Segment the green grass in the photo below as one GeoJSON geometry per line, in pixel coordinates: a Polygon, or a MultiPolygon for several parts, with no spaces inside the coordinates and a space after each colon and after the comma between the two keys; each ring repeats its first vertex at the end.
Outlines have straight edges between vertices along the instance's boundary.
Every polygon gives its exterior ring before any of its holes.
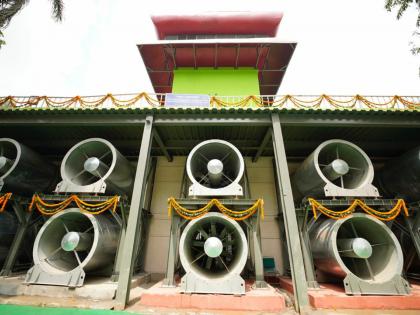
{"type": "Polygon", "coordinates": [[[133,313],[122,311],[103,310],[91,309],[60,308],[41,307],[29,306],[24,306],[4,304],[0,306],[0,314],[3,315],[65,315],[128,315],[133,313]]]}

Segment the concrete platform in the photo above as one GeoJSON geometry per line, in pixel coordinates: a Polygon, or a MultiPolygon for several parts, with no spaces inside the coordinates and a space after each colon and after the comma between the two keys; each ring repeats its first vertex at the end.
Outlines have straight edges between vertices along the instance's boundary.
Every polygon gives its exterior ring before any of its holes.
{"type": "MultiPolygon", "coordinates": [[[[346,295],[343,287],[337,284],[320,284],[320,289],[309,289],[308,292],[310,302],[312,306],[317,309],[351,309],[356,310],[360,309],[379,310],[420,310],[420,284],[412,284],[412,291],[410,295],[404,296],[354,296],[346,295]]],[[[293,294],[292,279],[280,277],[280,283],[281,287],[293,294]]]]}
{"type": "Polygon", "coordinates": [[[158,282],[149,289],[142,293],[139,303],[144,306],[159,307],[177,309],[221,310],[242,311],[277,312],[286,310],[286,298],[284,294],[270,286],[266,289],[262,289],[256,290],[252,289],[250,284],[246,284],[246,294],[242,296],[215,294],[182,294],[179,287],[173,288],[162,288],[162,282],[158,282]]]}
{"type": "MultiPolygon", "coordinates": [[[[69,288],[64,286],[42,285],[27,285],[23,283],[26,275],[19,275],[21,276],[9,277],[0,277],[0,295],[5,296],[38,296],[65,299],[85,299],[98,300],[110,300],[114,299],[117,287],[117,282],[112,282],[109,277],[95,277],[87,278],[85,283],[82,287],[76,288],[69,288]]],[[[143,283],[148,282],[150,278],[149,274],[143,273],[133,277],[131,285],[132,288],[136,287],[143,283]]]]}

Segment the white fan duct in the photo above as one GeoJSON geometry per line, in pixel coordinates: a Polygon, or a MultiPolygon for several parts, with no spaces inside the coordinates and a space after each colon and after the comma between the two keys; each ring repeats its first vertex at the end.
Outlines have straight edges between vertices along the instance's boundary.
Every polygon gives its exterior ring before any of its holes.
{"type": "Polygon", "coordinates": [[[202,142],[194,147],[188,156],[186,168],[188,176],[192,184],[189,188],[189,196],[243,196],[243,190],[239,183],[244,173],[244,160],[239,150],[232,144],[223,140],[213,139],[202,142]]]}
{"type": "Polygon", "coordinates": [[[112,268],[118,244],[120,232],[120,227],[114,219],[105,215],[94,215],[82,212],[77,208],[69,208],[52,216],[42,227],[36,237],[33,249],[33,256],[34,266],[28,271],[25,282],[29,284],[39,284],[60,285],[74,287],[82,286],[85,279],[86,273],[109,274],[112,268]]]}
{"type": "Polygon", "coordinates": [[[248,253],[248,243],[244,232],[240,225],[235,221],[220,213],[211,212],[199,218],[192,220],[185,228],[181,236],[180,241],[179,252],[181,263],[186,273],[181,280],[181,291],[189,293],[208,293],[231,294],[245,294],[245,283],[240,275],[247,261],[248,253]]]}
{"type": "Polygon", "coordinates": [[[369,158],[363,150],[354,144],[345,140],[333,139],[321,143],[315,150],[301,165],[296,171],[292,178],[295,199],[301,199],[305,197],[375,197],[379,196],[377,188],[372,185],[374,174],[374,168],[369,158]]]}
{"type": "Polygon", "coordinates": [[[403,264],[403,256],[400,244],[391,230],[382,222],[368,215],[358,213],[339,220],[329,219],[318,219],[314,224],[309,233],[314,263],[318,270],[331,277],[343,280],[346,293],[351,294],[368,294],[401,295],[408,294],[410,290],[407,282],[402,278],[403,264]]]}
{"type": "Polygon", "coordinates": [[[55,168],[47,162],[39,155],[24,145],[13,139],[7,138],[0,138],[0,191],[24,194],[28,195],[37,192],[44,192],[51,188],[56,177],[55,168]]]}
{"type": "Polygon", "coordinates": [[[61,164],[61,176],[63,180],[56,187],[56,192],[89,193],[118,193],[131,194],[132,187],[134,179],[134,173],[129,161],[107,140],[99,138],[91,138],[80,142],[71,148],[65,156],[61,164]]]}

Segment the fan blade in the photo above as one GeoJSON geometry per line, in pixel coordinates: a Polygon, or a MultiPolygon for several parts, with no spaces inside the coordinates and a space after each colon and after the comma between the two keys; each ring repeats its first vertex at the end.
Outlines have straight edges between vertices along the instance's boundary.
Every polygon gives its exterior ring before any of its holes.
{"type": "Polygon", "coordinates": [[[207,231],[206,233],[201,225],[198,229],[198,230],[204,238],[206,241],[209,237],[209,234],[208,236],[207,231]]]}
{"type": "Polygon", "coordinates": [[[192,245],[198,247],[204,247],[204,241],[192,241],[192,245]]]}
{"type": "Polygon", "coordinates": [[[211,263],[212,265],[213,258],[208,256],[206,262],[205,267],[206,269],[210,269],[211,267],[211,263]]]}
{"type": "Polygon", "coordinates": [[[211,236],[214,236],[212,237],[216,236],[217,233],[216,228],[215,222],[211,222],[211,236]]]}

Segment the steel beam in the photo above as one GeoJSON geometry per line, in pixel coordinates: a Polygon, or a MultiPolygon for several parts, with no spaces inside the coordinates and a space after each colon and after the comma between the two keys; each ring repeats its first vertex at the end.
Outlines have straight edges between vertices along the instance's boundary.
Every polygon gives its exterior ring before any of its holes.
{"type": "Polygon", "coordinates": [[[303,261],[299,232],[293,198],[291,185],[281,127],[279,114],[272,113],[272,135],[275,160],[275,166],[277,175],[278,185],[280,192],[280,206],[282,210],[285,224],[285,229],[287,241],[294,292],[295,304],[296,311],[301,312],[305,312],[309,310],[310,306],[307,291],[307,285],[303,261]]]}
{"type": "Polygon", "coordinates": [[[240,117],[242,116],[237,114],[230,116],[224,116],[220,115],[210,116],[205,116],[204,114],[200,114],[200,116],[193,117],[181,116],[177,115],[179,118],[175,116],[171,116],[167,117],[163,115],[156,118],[155,123],[156,126],[183,126],[187,125],[208,126],[235,125],[250,126],[269,126],[271,122],[269,116],[255,117],[240,117]]]}
{"type": "Polygon", "coordinates": [[[147,171],[150,158],[150,153],[152,141],[153,125],[153,116],[149,114],[146,118],[146,122],[144,127],[138,160],[132,196],[131,200],[130,209],[127,225],[126,233],[123,248],[120,272],[116,295],[116,308],[120,309],[124,309],[129,299],[130,288],[133,269],[133,265],[135,260],[134,253],[136,253],[135,244],[140,242],[135,239],[143,234],[141,230],[143,227],[142,222],[140,222],[143,202],[145,198],[145,192],[144,190],[146,182],[147,171]]]}
{"type": "Polygon", "coordinates": [[[354,112],[344,112],[346,111],[326,113],[324,112],[320,115],[321,111],[314,110],[313,114],[307,112],[303,115],[299,110],[290,111],[286,110],[279,114],[282,122],[282,126],[312,126],[317,127],[321,126],[336,127],[375,127],[398,128],[413,128],[420,129],[420,116],[416,113],[407,113],[407,115],[399,115],[394,112],[393,115],[386,115],[386,112],[379,114],[372,115],[372,112],[368,113],[354,112]]]}
{"type": "Polygon", "coordinates": [[[255,156],[253,157],[252,162],[257,162],[259,158],[263,152],[267,145],[269,140],[270,140],[271,136],[271,130],[269,127],[261,143],[255,156]]]}
{"type": "Polygon", "coordinates": [[[167,159],[169,163],[173,161],[173,158],[169,153],[166,146],[165,145],[162,140],[156,128],[154,128],[153,132],[153,136],[156,141],[156,142],[161,150],[167,159]]]}
{"type": "Polygon", "coordinates": [[[9,276],[11,275],[23,241],[24,241],[24,237],[27,231],[31,221],[31,217],[34,212],[29,212],[24,211],[20,199],[14,199],[12,202],[12,206],[15,213],[17,217],[19,222],[19,226],[16,233],[7,256],[0,273],[0,276],[9,276]]]}
{"type": "Polygon", "coordinates": [[[177,215],[172,212],[171,217],[171,226],[169,244],[166,273],[165,274],[165,278],[162,285],[164,287],[176,287],[175,277],[176,265],[178,259],[179,235],[179,227],[181,223],[181,218],[177,215]]]}

